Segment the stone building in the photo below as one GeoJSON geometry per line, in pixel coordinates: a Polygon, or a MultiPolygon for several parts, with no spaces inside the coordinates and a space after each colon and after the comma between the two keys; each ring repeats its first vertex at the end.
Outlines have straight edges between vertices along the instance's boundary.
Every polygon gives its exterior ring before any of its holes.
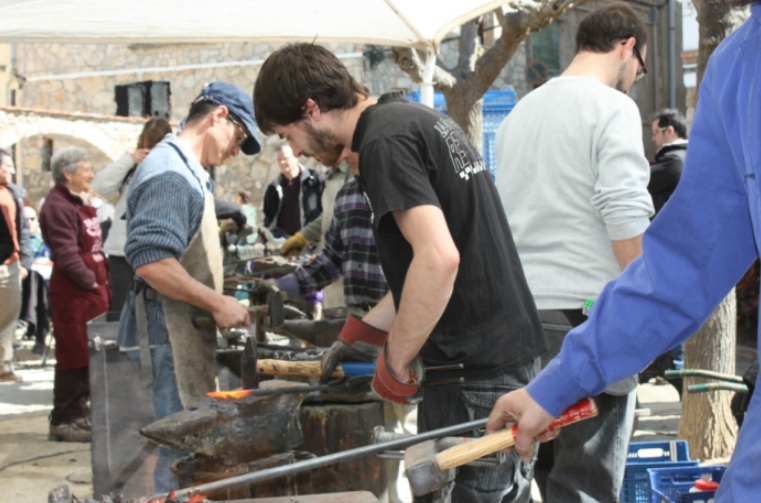
{"type": "MultiPolygon", "coordinates": [[[[82,145],[92,152],[96,171],[126,150],[133,151],[142,122],[137,118],[117,117],[116,86],[152,81],[168,83],[171,95],[169,117],[172,122],[179,122],[204,84],[213,80],[225,80],[251,92],[261,63],[278,45],[257,43],[176,44],[25,44],[0,45],[0,103],[8,106],[0,111],[0,147],[13,148],[19,170],[18,177],[29,191],[29,201],[35,204],[50,187],[49,159],[52,151],[69,144],[82,145]],[[28,123],[43,119],[70,122],[71,128],[30,128],[28,123]],[[110,142],[99,141],[100,135],[110,136],[110,142]]],[[[535,79],[526,68],[545,67],[551,77],[557,74],[571,61],[575,29],[580,18],[596,4],[588,4],[566,14],[541,32],[529,35],[491,87],[497,90],[511,87],[520,98],[532,89],[535,79]]],[[[409,92],[420,87],[390,59],[390,48],[345,43],[328,45],[345,63],[350,72],[376,95],[393,90],[409,92]]],[[[665,15],[656,16],[658,9],[632,3],[647,24],[651,40],[662,41],[656,45],[649,44],[647,78],[633,89],[632,96],[638,104],[643,117],[643,131],[649,131],[648,115],[668,100],[666,76],[668,26],[664,24],[665,15]]],[[[263,152],[251,158],[240,157],[217,169],[217,195],[229,199],[239,187],[252,192],[253,204],[260,205],[266,183],[278,174],[273,147],[281,140],[263,137],[263,152]]],[[[445,68],[456,58],[458,39],[454,32],[440,46],[440,61],[445,68]]],[[[487,47],[499,33],[487,16],[484,40],[487,47]]],[[[684,102],[680,73],[677,92],[680,104],[684,102]]],[[[681,43],[675,50],[681,53],[681,43]]]]}

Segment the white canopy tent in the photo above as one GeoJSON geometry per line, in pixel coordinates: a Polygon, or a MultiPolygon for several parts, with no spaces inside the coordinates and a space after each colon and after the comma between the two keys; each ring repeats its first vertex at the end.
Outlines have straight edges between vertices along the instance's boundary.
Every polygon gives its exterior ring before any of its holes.
{"type": "Polygon", "coordinates": [[[432,105],[432,79],[435,61],[435,48],[448,33],[465,22],[498,7],[505,0],[166,0],[0,0],[0,43],[62,42],[81,43],[165,43],[296,41],[341,42],[414,47],[426,50],[429,55],[424,75],[423,100],[432,105]]]}

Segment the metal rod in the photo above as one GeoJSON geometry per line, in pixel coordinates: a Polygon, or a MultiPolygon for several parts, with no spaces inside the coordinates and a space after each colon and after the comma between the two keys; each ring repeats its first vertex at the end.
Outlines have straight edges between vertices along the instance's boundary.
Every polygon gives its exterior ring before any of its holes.
{"type": "Polygon", "coordinates": [[[692,385],[688,386],[688,393],[696,393],[721,390],[733,391],[737,393],[747,394],[749,391],[748,387],[744,384],[728,383],[715,382],[713,383],[705,383],[692,385]]]}
{"type": "Polygon", "coordinates": [[[288,465],[258,471],[175,491],[175,497],[183,497],[198,493],[202,495],[215,491],[226,489],[245,484],[252,484],[328,465],[393,449],[403,449],[427,440],[454,435],[486,426],[488,419],[484,418],[439,429],[387,442],[369,445],[312,459],[301,461],[288,465]]]}
{"type": "Polygon", "coordinates": [[[461,378],[457,378],[435,381],[423,381],[421,384],[422,387],[428,387],[440,385],[460,384],[465,381],[463,377],[459,377],[461,378]]]}
{"type": "Polygon", "coordinates": [[[742,377],[710,371],[698,369],[685,369],[683,370],[668,370],[664,372],[664,377],[667,379],[673,379],[683,377],[700,377],[721,380],[721,381],[744,384],[744,381],[742,377]]]}
{"type": "Polygon", "coordinates": [[[447,371],[462,370],[465,364],[459,363],[457,364],[443,365],[439,366],[427,367],[425,369],[426,373],[434,372],[447,371]]]}

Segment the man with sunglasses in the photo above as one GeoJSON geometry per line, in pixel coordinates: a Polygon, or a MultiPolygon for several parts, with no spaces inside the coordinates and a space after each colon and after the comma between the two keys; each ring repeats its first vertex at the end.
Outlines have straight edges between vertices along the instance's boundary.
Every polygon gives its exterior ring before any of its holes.
{"type": "MultiPolygon", "coordinates": [[[[237,156],[240,150],[249,156],[260,152],[251,98],[236,86],[222,82],[207,84],[192,105],[179,135],[168,134],[150,153],[140,165],[130,185],[127,202],[127,237],[125,255],[137,275],[121,318],[118,341],[120,348],[139,364],[141,379],[153,385],[153,406],[157,420],[188,406],[215,388],[216,328],[199,329],[193,326],[192,318],[211,313],[219,327],[228,328],[250,324],[248,313],[233,297],[222,295],[222,251],[220,246],[211,179],[207,170],[237,156]]],[[[177,487],[177,481],[168,468],[178,455],[162,447],[154,474],[155,492],[164,492],[177,487]]]]}
{"type": "MultiPolygon", "coordinates": [[[[628,91],[635,81],[645,75],[646,29],[631,8],[618,2],[593,11],[580,22],[576,37],[576,55],[564,73],[523,98],[497,131],[497,186],[550,347],[545,362],[559,351],[567,331],[585,321],[589,309],[605,284],[641,253],[641,237],[654,210],[647,189],[650,167],[644,155],[640,114],[628,91]]],[[[541,447],[535,468],[536,478],[545,503],[579,503],[617,501],[622,484],[635,403],[636,378],[632,376],[608,387],[597,399],[601,414],[597,418],[568,427],[558,439],[541,447]]]]}

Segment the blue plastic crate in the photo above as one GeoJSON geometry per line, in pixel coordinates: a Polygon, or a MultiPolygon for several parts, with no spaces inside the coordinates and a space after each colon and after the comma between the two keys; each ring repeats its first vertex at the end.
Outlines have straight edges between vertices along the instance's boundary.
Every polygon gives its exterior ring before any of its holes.
{"type": "Polygon", "coordinates": [[[695,481],[701,478],[709,478],[716,482],[720,482],[726,468],[725,466],[698,466],[694,467],[664,468],[648,469],[651,486],[651,503],[707,503],[714,495],[715,491],[709,491],[689,492],[694,485],[695,481]]]}
{"type": "Polygon", "coordinates": [[[651,468],[682,467],[698,466],[699,461],[690,461],[688,443],[684,440],[674,440],[672,441],[635,442],[630,443],[624,479],[621,494],[621,503],[650,503],[651,497],[650,480],[647,470],[651,468]]]}

